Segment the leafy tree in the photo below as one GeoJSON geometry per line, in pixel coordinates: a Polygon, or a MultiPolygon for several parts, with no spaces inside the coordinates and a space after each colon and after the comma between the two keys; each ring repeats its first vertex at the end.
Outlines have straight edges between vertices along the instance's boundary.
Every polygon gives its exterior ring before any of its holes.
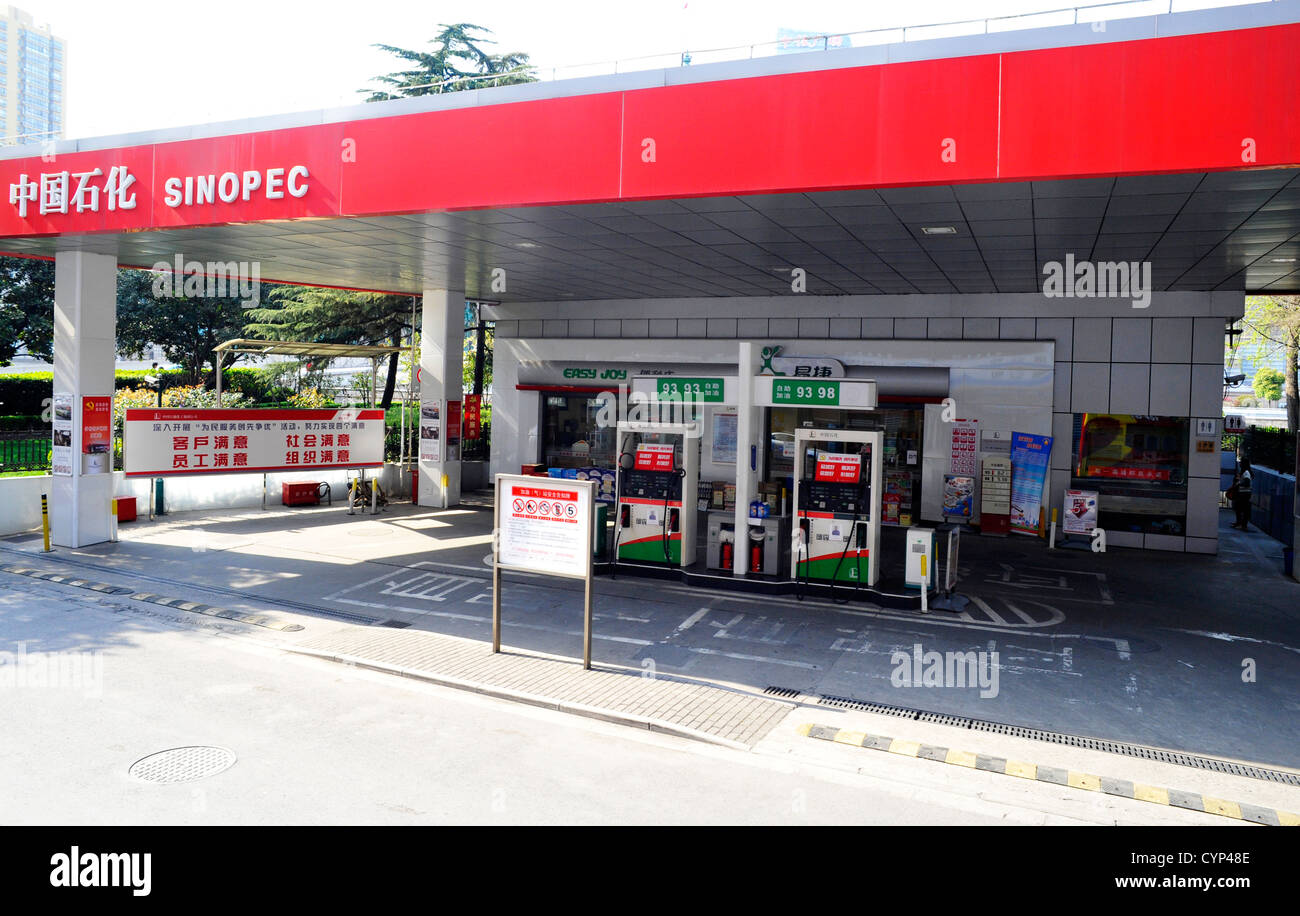
{"type": "Polygon", "coordinates": [[[49,361],[53,360],[53,311],[55,272],[53,261],[15,257],[0,257],[0,366],[9,366],[19,349],[25,349],[29,355],[49,361]]]}
{"type": "Polygon", "coordinates": [[[373,82],[381,83],[389,88],[378,90],[358,90],[371,93],[367,101],[384,101],[398,98],[536,81],[527,54],[515,52],[494,55],[483,50],[480,45],[496,43],[487,38],[471,34],[476,32],[491,35],[491,30],[469,23],[439,24],[440,31],[429,43],[436,46],[433,51],[410,50],[384,44],[374,45],[410,63],[410,68],[374,78],[373,82]]]}
{"type": "MultiPolygon", "coordinates": [[[[468,329],[464,336],[462,371],[463,393],[474,393],[475,364],[477,353],[477,333],[472,329],[468,329]]],[[[482,381],[484,391],[490,390],[493,374],[494,326],[489,324],[484,328],[484,361],[482,381]]]]}
{"type": "Polygon", "coordinates": [[[1280,353],[1283,357],[1284,369],[1284,383],[1289,429],[1293,432],[1300,431],[1300,399],[1297,392],[1297,374],[1300,357],[1300,296],[1247,296],[1246,301],[1242,346],[1256,346],[1256,352],[1268,359],[1280,353]]]}
{"type": "MultiPolygon", "coordinates": [[[[412,296],[368,293],[302,286],[281,286],[272,290],[265,305],[246,311],[244,334],[263,339],[284,339],[309,342],[399,346],[412,326],[412,296]]],[[[392,402],[400,356],[398,351],[389,360],[382,405],[386,409],[392,402]]]]}
{"type": "Polygon", "coordinates": [[[1257,396],[1267,401],[1277,401],[1281,396],[1285,380],[1283,373],[1269,367],[1260,367],[1253,380],[1252,387],[1257,396]]]}
{"type": "MultiPolygon", "coordinates": [[[[156,275],[145,271],[125,269],[117,271],[117,349],[120,354],[141,358],[151,345],[160,346],[167,359],[183,366],[190,381],[196,382],[205,376],[205,366],[212,365],[213,373],[210,381],[215,381],[216,361],[215,346],[227,340],[240,337],[247,314],[240,296],[187,298],[155,294],[156,275]]],[[[243,354],[222,353],[220,368],[224,369],[238,360],[243,354]]]]}

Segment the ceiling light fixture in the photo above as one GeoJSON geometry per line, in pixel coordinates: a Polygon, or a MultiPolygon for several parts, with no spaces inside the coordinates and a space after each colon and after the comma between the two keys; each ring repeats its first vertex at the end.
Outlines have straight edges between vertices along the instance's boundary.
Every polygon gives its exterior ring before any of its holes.
{"type": "Polygon", "coordinates": [[[1293,257],[1287,258],[1280,257],[1278,258],[1272,258],[1270,263],[1295,263],[1298,259],[1293,257]]]}
{"type": "Polygon", "coordinates": [[[951,226],[926,226],[921,229],[922,233],[928,235],[953,235],[957,234],[956,228],[951,226]]]}

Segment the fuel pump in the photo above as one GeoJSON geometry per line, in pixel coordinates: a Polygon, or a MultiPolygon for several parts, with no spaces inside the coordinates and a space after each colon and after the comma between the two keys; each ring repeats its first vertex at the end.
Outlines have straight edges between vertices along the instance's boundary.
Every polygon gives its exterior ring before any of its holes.
{"type": "Polygon", "coordinates": [[[620,423],[618,427],[618,504],[616,518],[616,560],[675,566],[690,566],[695,560],[695,497],[698,487],[698,434],[695,427],[682,424],[620,423]]]}
{"type": "Polygon", "coordinates": [[[882,433],[877,431],[801,429],[795,431],[794,508],[796,526],[792,556],[792,576],[796,581],[875,586],[879,578],[882,433]]]}

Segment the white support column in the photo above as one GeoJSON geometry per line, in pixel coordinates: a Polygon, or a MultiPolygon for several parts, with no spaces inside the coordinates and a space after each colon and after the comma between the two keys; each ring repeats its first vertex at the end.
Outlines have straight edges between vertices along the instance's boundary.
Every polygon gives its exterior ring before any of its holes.
{"type": "MultiPolygon", "coordinates": [[[[422,409],[434,405],[438,405],[440,439],[435,453],[430,455],[422,444],[419,465],[418,497],[420,506],[440,507],[458,505],[460,500],[461,466],[459,460],[447,461],[447,402],[462,400],[462,374],[464,327],[464,292],[427,288],[423,294],[423,307],[421,327],[420,380],[420,400],[422,409]],[[448,480],[445,492],[442,483],[444,474],[448,480]]],[[[420,425],[427,425],[422,415],[420,425]]]]}
{"type": "Polygon", "coordinates": [[[738,364],[736,486],[736,496],[734,514],[735,548],[733,552],[733,576],[744,576],[749,570],[748,527],[748,505],[756,496],[756,470],[751,467],[751,455],[757,455],[754,449],[758,444],[757,438],[762,430],[758,409],[754,407],[754,375],[757,367],[754,359],[752,342],[744,341],[739,343],[738,364]]]}
{"type": "Polygon", "coordinates": [[[72,476],[52,476],[50,508],[52,538],[54,545],[75,548],[110,540],[111,502],[114,484],[111,460],[103,473],[87,474],[81,432],[82,399],[86,396],[112,396],[114,392],[117,259],[113,256],[66,250],[55,255],[54,354],[54,394],[72,396],[72,476]]]}

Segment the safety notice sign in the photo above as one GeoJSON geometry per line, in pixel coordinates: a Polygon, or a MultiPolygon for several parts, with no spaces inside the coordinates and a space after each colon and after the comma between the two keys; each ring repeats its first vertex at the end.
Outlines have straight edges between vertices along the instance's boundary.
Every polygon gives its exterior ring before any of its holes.
{"type": "Polygon", "coordinates": [[[500,476],[498,487],[498,564],[505,568],[582,578],[588,575],[592,554],[591,539],[592,483],[587,481],[500,476]]]}

